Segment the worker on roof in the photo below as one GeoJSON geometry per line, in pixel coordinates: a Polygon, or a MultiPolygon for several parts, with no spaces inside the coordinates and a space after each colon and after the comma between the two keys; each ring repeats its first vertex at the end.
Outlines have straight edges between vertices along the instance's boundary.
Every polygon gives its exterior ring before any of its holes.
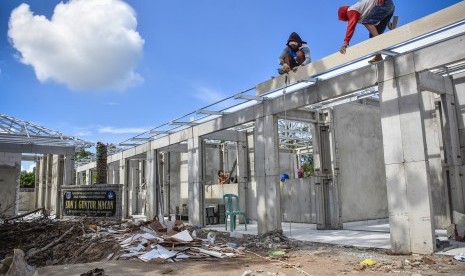
{"type": "MultiPolygon", "coordinates": [[[[345,39],[343,44],[340,49],[340,53],[345,54],[350,41],[355,31],[356,25],[358,23],[363,24],[368,29],[370,37],[371,38],[383,33],[389,24],[394,12],[395,8],[394,4],[392,0],[361,0],[351,6],[341,6],[338,11],[338,16],[339,20],[348,22],[345,39]]],[[[376,56],[368,62],[373,63],[382,60],[381,54],[376,54],[376,56]]]]}
{"type": "Polygon", "coordinates": [[[277,71],[281,74],[287,73],[291,70],[296,70],[298,66],[302,66],[307,64],[311,62],[310,51],[309,46],[308,48],[307,42],[303,41],[299,35],[295,32],[292,32],[289,37],[287,41],[286,45],[279,57],[279,64],[283,66],[277,71]]]}

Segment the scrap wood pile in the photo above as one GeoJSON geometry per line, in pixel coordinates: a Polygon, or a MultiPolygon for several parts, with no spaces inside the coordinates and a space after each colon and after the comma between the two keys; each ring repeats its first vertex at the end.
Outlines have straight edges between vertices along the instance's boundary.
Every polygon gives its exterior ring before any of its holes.
{"type": "Polygon", "coordinates": [[[96,222],[89,219],[73,220],[54,220],[42,215],[31,220],[15,219],[6,220],[0,223],[0,260],[13,255],[14,249],[20,249],[25,252],[25,259],[27,263],[38,267],[50,265],[93,262],[102,260],[137,259],[146,262],[156,259],[172,262],[187,259],[202,259],[223,258],[241,255],[242,249],[231,243],[215,243],[215,233],[209,233],[205,240],[199,237],[207,233],[184,224],[180,221],[161,223],[157,220],[147,222],[140,220],[118,223],[101,221],[96,222]]]}
{"type": "Polygon", "coordinates": [[[86,220],[70,221],[60,221],[52,219],[45,215],[27,220],[21,218],[4,220],[0,225],[0,260],[13,255],[14,249],[20,249],[25,252],[25,258],[28,263],[37,266],[42,266],[55,264],[78,263],[93,261],[97,261],[107,256],[106,252],[117,250],[120,247],[114,239],[103,233],[97,233],[97,226],[86,220]]]}

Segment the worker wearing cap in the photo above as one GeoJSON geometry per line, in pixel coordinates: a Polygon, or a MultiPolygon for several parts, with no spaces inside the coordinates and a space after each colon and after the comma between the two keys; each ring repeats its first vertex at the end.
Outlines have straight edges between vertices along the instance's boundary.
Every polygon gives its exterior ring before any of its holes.
{"type": "MultiPolygon", "coordinates": [[[[383,33],[388,25],[393,15],[395,8],[392,0],[362,0],[351,6],[343,6],[338,9],[338,16],[339,20],[348,22],[345,39],[343,44],[340,49],[341,54],[345,54],[350,41],[355,31],[357,23],[363,24],[368,30],[371,38],[383,33]]],[[[368,62],[373,63],[382,60],[381,54],[378,54],[368,62]]]]}
{"type": "Polygon", "coordinates": [[[279,64],[283,66],[278,70],[280,74],[288,73],[291,70],[297,69],[297,66],[302,66],[307,64],[311,62],[310,51],[309,46],[308,48],[307,42],[303,41],[297,33],[292,32],[288,39],[285,47],[279,57],[279,64]]]}

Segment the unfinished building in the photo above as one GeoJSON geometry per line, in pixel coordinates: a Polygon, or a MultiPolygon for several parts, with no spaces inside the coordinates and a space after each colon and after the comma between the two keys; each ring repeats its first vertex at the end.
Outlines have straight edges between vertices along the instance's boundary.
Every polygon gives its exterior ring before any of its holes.
{"type": "MultiPolygon", "coordinates": [[[[351,47],[346,55],[335,54],[301,68],[297,72],[279,76],[221,102],[241,101],[223,109],[218,102],[150,130],[124,142],[127,148],[108,157],[108,184],[122,184],[123,217],[142,213],[150,219],[157,215],[179,215],[193,224],[209,224],[207,209],[222,202],[224,194],[239,194],[241,209],[245,211],[249,220],[256,221],[259,234],[282,228],[282,221],[307,223],[318,229],[342,229],[345,223],[370,220],[389,220],[391,247],[401,253],[431,253],[435,251],[435,229],[443,229],[460,220],[465,211],[465,186],[463,154],[465,147],[465,2],[453,6],[387,33],[351,47]],[[232,184],[217,185],[217,172],[221,169],[235,176],[232,184]],[[376,51],[385,54],[387,59],[374,65],[366,65],[366,60],[376,51]],[[304,164],[313,164],[313,170],[303,170],[304,164]]],[[[91,184],[94,161],[76,168],[76,184],[91,184]]]]}

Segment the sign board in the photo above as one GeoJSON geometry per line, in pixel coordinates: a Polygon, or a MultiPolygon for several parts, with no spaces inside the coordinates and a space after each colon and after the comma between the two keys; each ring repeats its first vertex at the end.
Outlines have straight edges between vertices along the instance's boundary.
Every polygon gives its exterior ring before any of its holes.
{"type": "Polygon", "coordinates": [[[112,190],[83,190],[79,191],[65,191],[63,195],[63,214],[66,216],[78,216],[101,217],[110,217],[115,216],[116,212],[116,193],[112,190]]]}

